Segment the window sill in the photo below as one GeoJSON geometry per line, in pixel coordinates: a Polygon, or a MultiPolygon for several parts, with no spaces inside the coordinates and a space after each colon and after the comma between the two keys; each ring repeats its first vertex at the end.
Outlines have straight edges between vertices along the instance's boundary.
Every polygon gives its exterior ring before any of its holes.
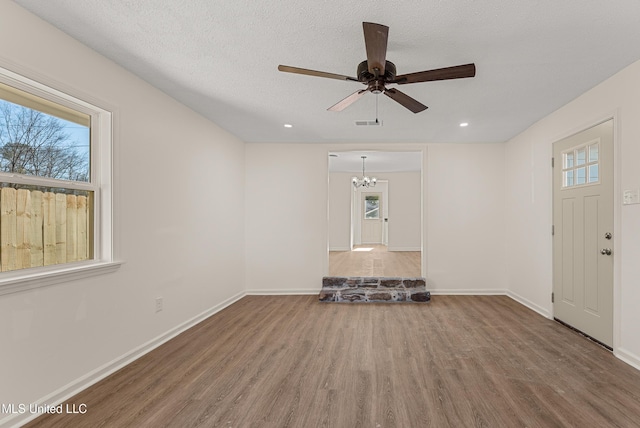
{"type": "Polygon", "coordinates": [[[45,268],[44,270],[35,272],[31,271],[27,273],[23,271],[17,271],[0,274],[0,296],[10,294],[31,290],[52,285],[114,272],[125,262],[119,261],[113,262],[95,262],[70,265],[54,268],[45,268]]]}

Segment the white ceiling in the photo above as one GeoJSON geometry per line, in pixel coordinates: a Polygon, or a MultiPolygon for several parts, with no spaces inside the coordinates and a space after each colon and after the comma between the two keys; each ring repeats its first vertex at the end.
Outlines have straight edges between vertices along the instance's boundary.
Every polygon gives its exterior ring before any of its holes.
{"type": "Polygon", "coordinates": [[[295,0],[226,0],[16,0],[20,4],[248,142],[345,142],[391,143],[428,142],[503,142],[626,66],[640,58],[639,0],[596,0],[402,0],[330,0],[310,2],[295,0]],[[430,107],[415,115],[385,96],[379,96],[379,116],[385,124],[381,127],[355,127],[354,120],[375,119],[375,95],[369,94],[342,112],[329,112],[325,109],[363,86],[357,83],[277,72],[277,64],[281,64],[355,76],[357,64],[365,59],[362,21],[379,23],[390,26],[387,59],[395,63],[400,74],[475,62],[478,71],[475,78],[405,85],[401,90],[430,107]],[[459,122],[470,122],[467,128],[458,127],[459,122]],[[286,130],[282,124],[291,123],[294,127],[286,130]]]}

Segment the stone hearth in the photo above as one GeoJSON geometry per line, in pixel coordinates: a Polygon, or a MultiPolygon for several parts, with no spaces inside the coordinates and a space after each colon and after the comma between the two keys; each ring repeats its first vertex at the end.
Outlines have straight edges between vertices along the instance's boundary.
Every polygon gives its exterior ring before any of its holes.
{"type": "Polygon", "coordinates": [[[425,278],[372,277],[323,277],[323,286],[319,296],[320,302],[408,302],[425,303],[430,301],[430,292],[427,291],[425,278]]]}

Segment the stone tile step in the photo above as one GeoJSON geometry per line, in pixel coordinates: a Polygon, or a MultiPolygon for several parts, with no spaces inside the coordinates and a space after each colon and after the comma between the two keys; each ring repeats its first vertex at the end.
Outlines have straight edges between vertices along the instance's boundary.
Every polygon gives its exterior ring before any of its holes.
{"type": "Polygon", "coordinates": [[[425,303],[430,301],[430,292],[426,290],[426,278],[377,277],[324,277],[322,289],[318,299],[323,302],[414,302],[425,303]]]}

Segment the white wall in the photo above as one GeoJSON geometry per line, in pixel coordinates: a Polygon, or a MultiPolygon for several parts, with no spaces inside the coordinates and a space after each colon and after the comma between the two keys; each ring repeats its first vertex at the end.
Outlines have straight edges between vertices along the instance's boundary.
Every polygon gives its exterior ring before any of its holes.
{"type": "Polygon", "coordinates": [[[505,249],[504,224],[505,220],[504,183],[504,144],[466,144],[462,145],[430,145],[427,168],[428,177],[427,197],[428,259],[427,265],[429,284],[435,292],[481,294],[502,293],[506,290],[505,249]]]}
{"type": "Polygon", "coordinates": [[[388,244],[388,251],[421,251],[421,231],[422,215],[421,211],[422,193],[421,183],[422,177],[422,172],[407,172],[405,173],[381,173],[375,174],[380,180],[388,180],[389,205],[388,244]]]}
{"type": "Polygon", "coordinates": [[[636,62],[542,120],[508,142],[506,156],[507,205],[508,287],[512,295],[548,316],[552,315],[551,293],[552,289],[552,248],[550,232],[552,215],[551,210],[552,188],[550,160],[553,142],[582,130],[610,117],[615,117],[615,137],[616,151],[614,257],[614,353],[640,369],[640,335],[638,331],[640,312],[637,308],[640,300],[640,205],[622,206],[622,190],[640,188],[640,119],[640,62],[636,62]]]}
{"type": "MultiPolygon", "coordinates": [[[[328,228],[328,188],[327,157],[329,151],[363,149],[363,146],[320,144],[246,144],[246,285],[250,292],[315,292],[320,289],[322,276],[327,274],[328,228]],[[259,212],[252,211],[251,207],[259,208],[259,212]]],[[[504,144],[470,145],[372,145],[364,149],[388,151],[399,150],[423,151],[427,153],[423,164],[427,165],[423,179],[423,212],[427,213],[423,239],[427,244],[423,257],[427,259],[428,286],[435,292],[458,293],[481,293],[502,292],[506,291],[504,220],[504,144]]]]}
{"type": "MultiPolygon", "coordinates": [[[[388,251],[421,251],[421,172],[383,173],[372,171],[368,175],[374,176],[380,181],[388,180],[389,232],[388,251]]],[[[353,192],[352,177],[358,175],[353,173],[333,172],[329,174],[329,246],[330,250],[344,251],[349,250],[351,203],[351,196],[353,192]]]]}
{"type": "Polygon", "coordinates": [[[246,206],[245,224],[246,270],[245,281],[249,292],[315,292],[320,290],[322,276],[327,273],[328,229],[327,225],[328,211],[327,205],[328,191],[328,157],[327,146],[311,144],[261,144],[246,144],[245,184],[246,206]]]}
{"type": "Polygon", "coordinates": [[[328,192],[329,202],[329,222],[328,226],[329,240],[329,249],[332,251],[350,251],[351,217],[351,199],[354,192],[351,182],[351,177],[357,175],[351,173],[333,172],[329,174],[329,188],[328,192]]]}
{"type": "MultiPolygon", "coordinates": [[[[117,272],[0,297],[0,403],[34,403],[59,399],[157,342],[157,338],[173,333],[194,317],[222,306],[240,295],[244,288],[244,144],[218,127],[121,68],[10,2],[0,3],[0,65],[80,97],[115,110],[115,225],[118,253],[115,257],[126,262],[117,272]],[[155,296],[164,297],[164,311],[155,314],[155,296]]],[[[7,422],[8,415],[0,415],[0,425],[7,422]]]]}

